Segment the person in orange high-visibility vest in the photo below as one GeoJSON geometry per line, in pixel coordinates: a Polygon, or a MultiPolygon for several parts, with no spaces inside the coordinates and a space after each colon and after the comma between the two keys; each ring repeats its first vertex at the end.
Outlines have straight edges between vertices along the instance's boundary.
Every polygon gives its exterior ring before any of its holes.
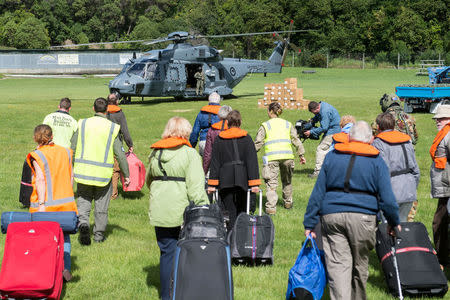
{"type": "MultiPolygon", "coordinates": [[[[74,211],[78,214],[77,207],[74,198],[72,183],[72,150],[55,144],[52,141],[53,135],[51,127],[42,123],[36,127],[34,131],[34,139],[38,145],[36,149],[27,155],[27,162],[31,169],[33,174],[32,184],[33,188],[32,194],[30,198],[30,212],[33,213],[39,211],[74,211]]],[[[72,280],[71,269],[71,260],[70,256],[71,250],[70,235],[64,232],[64,267],[63,276],[66,281],[72,280]]]]}

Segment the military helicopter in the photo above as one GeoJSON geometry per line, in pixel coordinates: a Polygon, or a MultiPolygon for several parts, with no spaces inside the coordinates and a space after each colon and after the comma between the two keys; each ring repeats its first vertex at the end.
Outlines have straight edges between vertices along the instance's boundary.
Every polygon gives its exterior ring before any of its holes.
{"type": "Polygon", "coordinates": [[[146,52],[140,57],[131,59],[125,64],[122,70],[109,84],[110,93],[117,93],[122,104],[131,103],[131,97],[149,97],[172,96],[177,99],[184,98],[204,98],[215,91],[222,96],[230,96],[235,86],[241,82],[248,73],[281,73],[282,64],[286,55],[288,44],[295,50],[299,49],[288,40],[292,32],[305,32],[311,30],[292,30],[293,21],[291,21],[289,30],[285,31],[217,35],[204,36],[200,35],[191,35],[187,32],[182,31],[170,33],[167,37],[144,42],[147,45],[172,41],[165,49],[153,50],[146,52]],[[203,45],[193,46],[188,40],[203,38],[220,38],[255,35],[271,34],[279,39],[268,61],[236,58],[224,58],[220,55],[221,51],[209,46],[203,45]],[[199,96],[196,92],[197,80],[195,74],[202,71],[204,80],[204,88],[199,96]],[[288,33],[288,39],[282,39],[279,33],[288,33]]]}

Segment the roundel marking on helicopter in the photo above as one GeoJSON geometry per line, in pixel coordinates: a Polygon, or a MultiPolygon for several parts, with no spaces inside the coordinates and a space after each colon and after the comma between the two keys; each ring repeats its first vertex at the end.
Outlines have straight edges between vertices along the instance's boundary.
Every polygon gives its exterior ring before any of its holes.
{"type": "Polygon", "coordinates": [[[236,71],[234,67],[230,67],[230,73],[233,77],[234,76],[236,75],[236,71]]]}

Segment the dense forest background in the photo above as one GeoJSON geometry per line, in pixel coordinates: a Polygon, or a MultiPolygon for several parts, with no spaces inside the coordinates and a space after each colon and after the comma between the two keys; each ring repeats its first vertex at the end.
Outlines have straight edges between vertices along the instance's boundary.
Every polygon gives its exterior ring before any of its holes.
{"type": "MultiPolygon", "coordinates": [[[[0,47],[22,49],[44,49],[54,45],[60,45],[69,40],[75,43],[99,42],[125,40],[156,39],[174,31],[185,31],[207,35],[284,30],[288,29],[290,20],[294,19],[294,28],[316,30],[292,35],[291,40],[306,54],[350,56],[359,52],[380,61],[396,60],[399,54],[404,62],[420,59],[437,59],[437,54],[450,63],[449,0],[271,0],[58,0],[0,0],[0,47]]],[[[273,39],[270,35],[209,40],[213,46],[238,56],[256,58],[262,54],[267,55],[272,49],[273,39]]],[[[150,49],[138,44],[119,44],[115,48],[133,48],[150,49]]]]}

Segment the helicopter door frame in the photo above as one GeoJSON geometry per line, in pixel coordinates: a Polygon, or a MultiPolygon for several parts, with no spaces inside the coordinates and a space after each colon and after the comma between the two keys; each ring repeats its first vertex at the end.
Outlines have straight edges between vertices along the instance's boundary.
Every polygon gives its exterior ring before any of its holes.
{"type": "Polygon", "coordinates": [[[195,90],[196,88],[197,81],[194,76],[194,75],[198,70],[198,68],[202,68],[202,72],[204,72],[204,64],[202,63],[187,63],[185,64],[186,78],[186,90],[195,90]]]}

